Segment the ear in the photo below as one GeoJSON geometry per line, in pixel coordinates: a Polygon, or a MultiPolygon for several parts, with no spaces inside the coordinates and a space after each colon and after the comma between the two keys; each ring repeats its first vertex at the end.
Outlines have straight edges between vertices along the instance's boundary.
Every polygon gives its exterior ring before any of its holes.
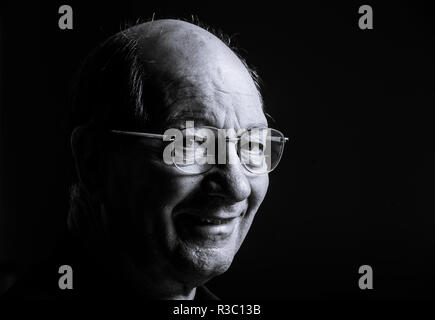
{"type": "Polygon", "coordinates": [[[101,158],[102,160],[101,150],[97,141],[95,134],[94,135],[88,127],[76,127],[73,131],[71,137],[71,144],[76,170],[80,183],[84,187],[90,192],[95,192],[98,188],[101,182],[102,172],[102,165],[101,158]]]}

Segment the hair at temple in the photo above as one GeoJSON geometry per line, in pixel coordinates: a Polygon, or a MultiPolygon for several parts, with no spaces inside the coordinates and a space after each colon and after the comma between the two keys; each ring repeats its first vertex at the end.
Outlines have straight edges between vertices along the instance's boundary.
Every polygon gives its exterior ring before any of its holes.
{"type": "MultiPolygon", "coordinates": [[[[161,97],[150,76],[145,71],[136,53],[137,40],[129,37],[122,31],[117,33],[95,48],[91,54],[87,57],[78,75],[74,92],[71,122],[72,127],[87,125],[103,129],[119,129],[140,130],[150,126],[149,119],[160,120],[161,115],[153,114],[153,110],[158,110],[152,105],[162,103],[161,97]]],[[[257,88],[260,99],[262,100],[260,85],[261,81],[255,69],[251,68],[241,56],[238,49],[232,43],[232,38],[221,31],[212,28],[199,21],[195,16],[190,20],[181,20],[192,23],[208,31],[217,37],[238,56],[249,72],[257,88]]],[[[124,31],[136,24],[125,25],[124,31]]],[[[136,21],[137,25],[147,21],[136,21]]]]}

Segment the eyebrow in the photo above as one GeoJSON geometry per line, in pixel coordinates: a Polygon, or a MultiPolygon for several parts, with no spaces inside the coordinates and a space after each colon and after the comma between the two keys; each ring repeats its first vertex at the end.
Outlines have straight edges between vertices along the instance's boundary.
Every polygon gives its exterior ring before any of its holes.
{"type": "Polygon", "coordinates": [[[216,119],[214,116],[210,116],[210,111],[209,113],[205,113],[199,110],[181,110],[183,111],[173,113],[166,118],[166,126],[170,127],[177,125],[181,122],[188,121],[193,121],[201,125],[205,125],[214,126],[216,119]]]}
{"type": "MultiPolygon", "coordinates": [[[[211,117],[206,113],[199,111],[188,111],[184,110],[179,113],[176,113],[167,117],[166,122],[166,129],[174,127],[179,127],[180,122],[190,121],[194,121],[194,125],[204,126],[208,126],[215,127],[215,117],[211,117]],[[196,117],[198,115],[201,117],[196,117]]],[[[256,122],[254,123],[250,123],[244,128],[239,129],[248,129],[258,127],[268,127],[267,123],[256,122]]]]}

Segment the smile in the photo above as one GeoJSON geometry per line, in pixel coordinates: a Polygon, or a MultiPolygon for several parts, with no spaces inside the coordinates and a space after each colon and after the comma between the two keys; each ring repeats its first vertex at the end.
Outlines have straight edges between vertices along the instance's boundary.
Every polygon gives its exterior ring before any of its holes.
{"type": "Polygon", "coordinates": [[[190,239],[211,241],[216,242],[222,241],[228,239],[232,235],[239,220],[240,215],[233,217],[226,217],[208,216],[204,217],[199,215],[185,213],[187,214],[179,214],[176,219],[176,225],[182,236],[190,239]]]}
{"type": "Polygon", "coordinates": [[[205,217],[193,217],[194,220],[198,223],[206,225],[220,225],[228,223],[235,219],[236,218],[223,218],[205,217]]]}

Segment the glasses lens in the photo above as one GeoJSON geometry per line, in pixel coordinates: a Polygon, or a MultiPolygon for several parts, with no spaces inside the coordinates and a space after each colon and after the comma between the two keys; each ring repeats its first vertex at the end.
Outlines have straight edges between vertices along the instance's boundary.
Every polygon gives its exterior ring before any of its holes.
{"type": "Polygon", "coordinates": [[[215,163],[214,134],[213,130],[206,128],[195,128],[193,127],[182,130],[183,137],[182,141],[175,141],[175,148],[173,151],[173,162],[179,170],[188,174],[199,174],[208,171],[215,163]]]}
{"type": "Polygon", "coordinates": [[[285,139],[282,133],[277,130],[269,128],[254,128],[245,132],[240,138],[240,142],[239,149],[241,161],[247,170],[256,174],[264,174],[270,172],[276,168],[279,162],[283,152],[285,139]]]}
{"type": "MultiPolygon", "coordinates": [[[[182,130],[182,139],[175,141],[175,148],[172,153],[172,160],[175,166],[181,171],[187,174],[201,174],[211,169],[216,162],[216,151],[221,149],[216,144],[217,140],[223,141],[226,145],[225,135],[222,140],[219,134],[218,129],[207,127],[193,127],[182,130]]],[[[281,158],[284,149],[285,139],[283,135],[280,131],[269,128],[253,128],[244,132],[240,137],[238,144],[238,151],[241,163],[250,172],[256,174],[264,174],[270,172],[276,168],[281,158]]],[[[222,157],[226,158],[225,152],[222,157]]]]}

